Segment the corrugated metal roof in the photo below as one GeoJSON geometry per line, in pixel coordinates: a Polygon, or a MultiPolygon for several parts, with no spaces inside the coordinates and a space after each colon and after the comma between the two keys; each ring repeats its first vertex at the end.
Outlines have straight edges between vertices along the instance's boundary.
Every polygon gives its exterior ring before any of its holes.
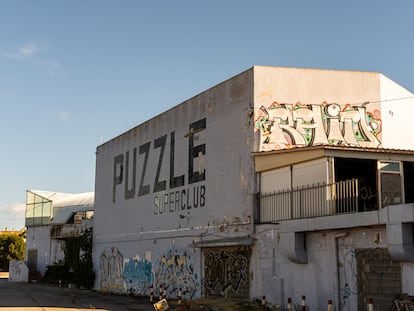
{"type": "Polygon", "coordinates": [[[74,213],[81,212],[90,211],[94,211],[94,192],[76,193],[78,194],[56,192],[36,190],[27,190],[46,199],[52,201],[53,209],[53,217],[50,224],[63,224],[67,223],[74,213]]]}
{"type": "Polygon", "coordinates": [[[42,197],[51,200],[54,208],[58,208],[70,206],[81,206],[85,205],[94,206],[94,192],[77,193],[77,194],[57,192],[34,190],[30,189],[29,191],[42,197]]]}
{"type": "Polygon", "coordinates": [[[56,208],[72,206],[93,206],[94,204],[94,192],[87,192],[85,193],[71,194],[69,195],[60,197],[53,200],[53,207],[56,208]]]}

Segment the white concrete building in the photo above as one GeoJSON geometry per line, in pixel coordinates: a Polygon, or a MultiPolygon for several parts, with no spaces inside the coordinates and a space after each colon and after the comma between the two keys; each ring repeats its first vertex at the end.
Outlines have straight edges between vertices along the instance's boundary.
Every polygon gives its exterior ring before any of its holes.
{"type": "Polygon", "coordinates": [[[85,230],[93,227],[94,199],[94,192],[89,192],[76,194],[33,190],[27,190],[26,203],[26,211],[25,224],[27,228],[26,249],[25,260],[29,269],[32,278],[39,279],[43,276],[46,271],[48,265],[63,263],[64,257],[64,242],[66,238],[80,236],[85,230]]]}
{"type": "Polygon", "coordinates": [[[254,67],[200,94],[97,147],[93,257],[97,275],[95,288],[104,291],[149,295],[151,286],[157,296],[161,290],[173,299],[181,291],[186,299],[211,295],[255,299],[265,295],[268,303],[285,307],[289,298],[300,302],[302,296],[306,296],[306,303],[313,311],[325,308],[328,300],[332,300],[337,310],[355,310],[371,299],[386,307],[397,293],[414,293],[414,247],[413,242],[414,194],[414,142],[407,134],[413,130],[414,95],[380,73],[270,67],[254,67]]]}

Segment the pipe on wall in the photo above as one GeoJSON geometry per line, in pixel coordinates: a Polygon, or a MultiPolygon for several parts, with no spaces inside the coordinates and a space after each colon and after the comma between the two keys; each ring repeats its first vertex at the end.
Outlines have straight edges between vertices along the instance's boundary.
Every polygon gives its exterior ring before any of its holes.
{"type": "Polygon", "coordinates": [[[340,296],[340,275],[339,271],[340,267],[339,262],[339,253],[338,255],[339,245],[338,241],[340,238],[344,238],[348,236],[349,236],[349,232],[343,232],[334,235],[334,244],[335,274],[335,281],[334,279],[335,285],[335,294],[336,298],[335,305],[336,303],[335,310],[341,311],[340,296]]]}

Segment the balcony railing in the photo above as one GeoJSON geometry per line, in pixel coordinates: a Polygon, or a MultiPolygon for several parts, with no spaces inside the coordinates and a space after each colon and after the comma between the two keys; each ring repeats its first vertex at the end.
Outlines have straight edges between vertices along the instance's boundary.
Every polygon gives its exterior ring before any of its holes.
{"type": "Polygon", "coordinates": [[[77,237],[81,236],[90,225],[87,223],[84,223],[80,224],[71,224],[57,225],[53,225],[51,226],[51,230],[50,232],[51,238],[58,239],[64,238],[77,237]]]}
{"type": "Polygon", "coordinates": [[[261,223],[266,223],[277,222],[285,220],[297,219],[326,216],[348,213],[359,212],[359,191],[358,178],[329,184],[319,184],[303,187],[299,187],[287,190],[272,193],[258,194],[257,199],[257,209],[256,222],[261,223]]]}

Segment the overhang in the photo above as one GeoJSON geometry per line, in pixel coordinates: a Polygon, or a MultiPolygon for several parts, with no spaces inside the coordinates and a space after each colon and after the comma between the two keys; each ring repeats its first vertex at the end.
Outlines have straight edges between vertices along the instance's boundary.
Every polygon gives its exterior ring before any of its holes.
{"type": "Polygon", "coordinates": [[[284,149],[275,151],[257,152],[253,153],[255,164],[255,171],[260,172],[305,162],[321,158],[328,157],[357,158],[362,159],[372,159],[388,161],[414,161],[414,151],[410,150],[404,150],[377,148],[363,148],[357,147],[335,146],[319,145],[321,146],[300,147],[288,149],[284,149]]]}
{"type": "Polygon", "coordinates": [[[189,246],[191,247],[201,248],[218,247],[241,246],[252,246],[253,244],[253,238],[249,237],[244,237],[242,238],[229,238],[214,240],[202,241],[194,242],[194,243],[189,246]]]}

